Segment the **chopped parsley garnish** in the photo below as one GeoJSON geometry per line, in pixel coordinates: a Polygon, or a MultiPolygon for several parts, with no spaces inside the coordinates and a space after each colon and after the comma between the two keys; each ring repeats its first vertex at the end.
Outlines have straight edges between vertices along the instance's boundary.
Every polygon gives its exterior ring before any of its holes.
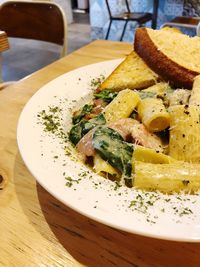
{"type": "Polygon", "coordinates": [[[39,122],[37,123],[41,123],[43,125],[44,129],[44,131],[54,135],[62,139],[63,139],[64,142],[68,140],[68,137],[63,128],[62,121],[62,117],[61,115],[62,109],[57,106],[49,106],[47,110],[43,110],[37,114],[37,115],[39,122]]]}
{"type": "Polygon", "coordinates": [[[74,183],[77,184],[79,183],[81,179],[75,180],[77,179],[73,179],[69,176],[64,178],[67,180],[67,181],[65,185],[68,187],[72,187],[74,183]]]}
{"type": "Polygon", "coordinates": [[[99,87],[101,83],[105,80],[105,76],[103,75],[98,76],[100,77],[94,78],[92,79],[90,85],[92,89],[95,89],[99,87]]]}

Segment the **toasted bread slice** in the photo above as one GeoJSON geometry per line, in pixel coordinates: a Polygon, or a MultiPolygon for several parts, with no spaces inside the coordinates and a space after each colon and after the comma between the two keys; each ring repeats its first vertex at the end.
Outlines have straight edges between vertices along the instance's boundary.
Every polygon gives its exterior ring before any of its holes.
{"type": "Polygon", "coordinates": [[[156,81],[158,77],[145,63],[133,50],[125,59],[106,79],[100,86],[97,91],[105,90],[106,89],[115,91],[119,91],[125,89],[142,89],[150,86],[154,84],[155,84],[156,81]]]}
{"type": "Polygon", "coordinates": [[[184,34],[180,33],[176,31],[166,30],[156,30],[145,28],[138,28],[136,32],[134,46],[135,50],[138,54],[146,63],[149,67],[165,80],[173,84],[177,87],[182,88],[180,87],[191,89],[193,84],[193,81],[196,76],[200,74],[200,37],[190,37],[184,34]]]}

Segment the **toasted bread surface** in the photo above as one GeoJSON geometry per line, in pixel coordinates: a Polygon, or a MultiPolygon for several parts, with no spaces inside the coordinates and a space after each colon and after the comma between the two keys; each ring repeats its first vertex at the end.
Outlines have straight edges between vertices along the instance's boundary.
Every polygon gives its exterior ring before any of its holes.
{"type": "Polygon", "coordinates": [[[112,72],[100,86],[97,91],[105,90],[106,89],[110,90],[119,91],[127,88],[132,89],[142,89],[152,85],[155,84],[156,81],[158,77],[134,51],[132,51],[118,67],[112,72]]]}
{"type": "Polygon", "coordinates": [[[149,67],[165,80],[172,83],[177,87],[181,87],[191,89],[192,87],[194,78],[200,73],[200,37],[194,37],[192,38],[188,36],[175,31],[171,31],[155,30],[144,28],[139,28],[136,32],[134,45],[134,49],[138,54],[146,63],[149,67]]]}

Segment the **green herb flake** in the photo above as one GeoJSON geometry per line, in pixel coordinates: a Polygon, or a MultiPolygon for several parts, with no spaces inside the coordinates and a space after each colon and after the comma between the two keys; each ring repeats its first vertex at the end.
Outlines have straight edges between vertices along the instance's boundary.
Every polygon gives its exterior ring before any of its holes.
{"type": "Polygon", "coordinates": [[[73,179],[73,178],[69,176],[64,178],[66,179],[64,180],[68,180],[67,181],[65,185],[68,187],[72,187],[74,184],[78,184],[80,181],[80,179],[76,180],[78,179],[73,179]]]}
{"type": "Polygon", "coordinates": [[[119,189],[122,185],[119,185],[121,184],[117,181],[115,181],[114,191],[115,189],[115,191],[119,189]]]}
{"type": "Polygon", "coordinates": [[[42,124],[44,128],[44,131],[55,135],[56,136],[63,139],[65,142],[67,138],[67,136],[63,129],[62,123],[62,118],[60,115],[62,109],[57,106],[50,106],[46,109],[48,110],[43,110],[37,114],[38,122],[42,124]]]}
{"type": "Polygon", "coordinates": [[[186,207],[186,209],[185,207],[182,211],[181,210],[179,214],[180,216],[189,215],[193,213],[192,210],[186,207]]]}
{"type": "Polygon", "coordinates": [[[99,87],[101,83],[105,80],[105,76],[103,75],[98,76],[100,77],[94,78],[92,79],[90,83],[90,86],[93,88],[91,89],[95,89],[99,87]]]}

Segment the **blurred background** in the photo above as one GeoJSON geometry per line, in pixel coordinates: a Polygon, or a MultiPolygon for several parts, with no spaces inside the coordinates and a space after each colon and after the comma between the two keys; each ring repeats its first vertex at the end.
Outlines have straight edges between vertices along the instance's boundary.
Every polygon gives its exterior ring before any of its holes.
{"type": "MultiPolygon", "coordinates": [[[[72,52],[96,39],[105,39],[108,28],[109,27],[110,19],[107,5],[105,0],[55,0],[55,2],[61,6],[66,16],[68,26],[67,33],[68,54],[72,52]]],[[[48,43],[35,41],[36,40],[26,40],[13,38],[9,38],[10,49],[3,53],[3,62],[2,75],[4,81],[18,80],[49,64],[57,59],[61,49],[56,45],[48,43]]],[[[177,16],[191,16],[200,17],[200,0],[160,0],[158,5],[157,24],[156,28],[159,28],[166,22],[177,16]]],[[[153,0],[129,0],[128,2],[131,10],[135,12],[153,12],[153,0]]],[[[124,23],[124,21],[113,21],[110,30],[108,40],[119,41],[124,23]]],[[[126,7],[123,0],[109,0],[110,8],[113,15],[126,11],[126,7]]],[[[129,21],[123,39],[123,41],[132,43],[134,39],[134,32],[138,23],[129,21]]],[[[184,29],[185,33],[189,32],[190,35],[195,35],[195,31],[193,30],[184,29]]],[[[145,25],[151,28],[151,22],[149,21],[145,25]]],[[[0,1],[2,3],[5,1],[0,1]]]]}

